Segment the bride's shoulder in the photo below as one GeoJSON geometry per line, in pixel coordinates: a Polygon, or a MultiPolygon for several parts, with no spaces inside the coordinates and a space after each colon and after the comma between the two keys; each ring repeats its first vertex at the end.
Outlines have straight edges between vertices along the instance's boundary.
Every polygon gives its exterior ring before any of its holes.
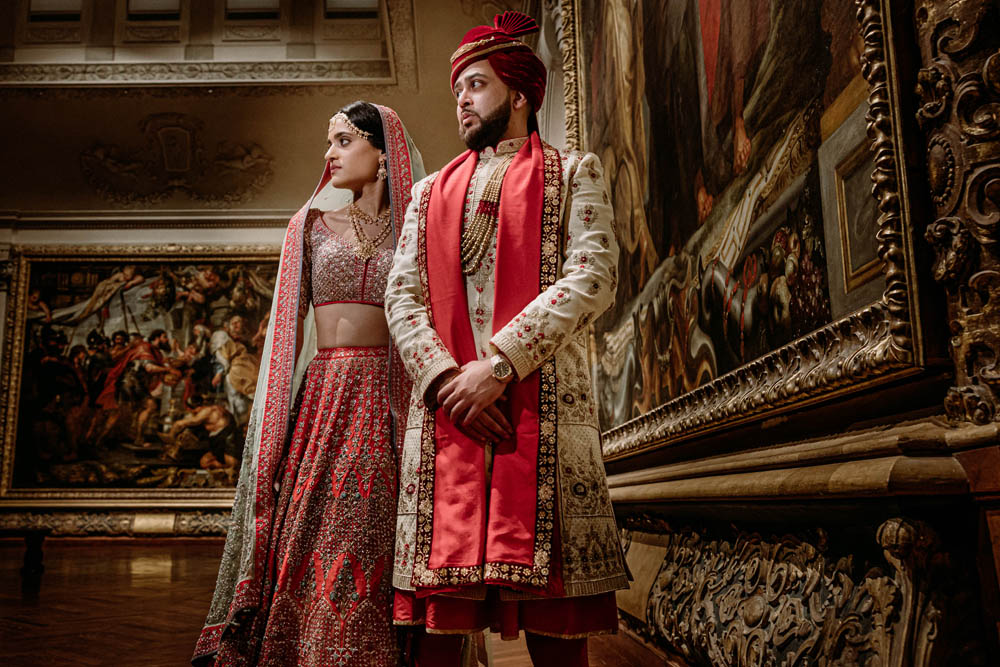
{"type": "Polygon", "coordinates": [[[310,209],[307,219],[311,224],[322,219],[324,221],[328,223],[340,220],[348,220],[347,205],[339,208],[330,210],[310,209]]]}

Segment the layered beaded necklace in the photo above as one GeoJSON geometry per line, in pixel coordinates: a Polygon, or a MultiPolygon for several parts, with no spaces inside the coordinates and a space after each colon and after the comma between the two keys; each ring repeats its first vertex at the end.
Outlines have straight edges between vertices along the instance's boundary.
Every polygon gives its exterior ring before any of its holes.
{"type": "Polygon", "coordinates": [[[492,173],[484,189],[482,196],[475,212],[468,224],[463,227],[461,242],[461,257],[463,275],[471,275],[476,272],[488,249],[498,220],[500,195],[503,178],[514,157],[513,154],[503,160],[492,173]]]}
{"type": "Polygon", "coordinates": [[[348,206],[348,215],[355,234],[355,254],[362,260],[367,262],[379,252],[379,247],[386,239],[391,231],[390,218],[390,209],[386,210],[374,218],[362,210],[353,203],[348,206]],[[365,231],[363,225],[378,225],[382,227],[374,238],[369,237],[365,231]]]}

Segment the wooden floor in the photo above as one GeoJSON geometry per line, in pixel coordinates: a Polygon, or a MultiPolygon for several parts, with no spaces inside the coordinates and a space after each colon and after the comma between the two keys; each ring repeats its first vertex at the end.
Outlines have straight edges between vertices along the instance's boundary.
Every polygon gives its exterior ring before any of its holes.
{"type": "MultiPolygon", "coordinates": [[[[185,540],[141,541],[122,538],[101,540],[46,539],[43,560],[46,569],[38,592],[23,590],[19,572],[24,552],[23,540],[0,540],[0,661],[4,666],[37,665],[98,665],[162,667],[187,665],[211,597],[223,544],[221,540],[185,540]]],[[[643,646],[622,635],[593,638],[590,643],[591,667],[663,665],[663,661],[643,646]]],[[[505,642],[489,636],[493,667],[531,665],[523,640],[505,642]]]]}

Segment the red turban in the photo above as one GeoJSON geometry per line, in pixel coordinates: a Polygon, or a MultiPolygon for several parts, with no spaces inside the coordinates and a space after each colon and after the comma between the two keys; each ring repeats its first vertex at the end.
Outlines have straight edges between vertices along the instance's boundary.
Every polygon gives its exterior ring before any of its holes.
{"type": "Polygon", "coordinates": [[[478,26],[468,31],[451,59],[452,66],[451,83],[453,88],[460,73],[469,65],[486,58],[501,80],[510,88],[523,93],[534,111],[539,109],[544,98],[546,79],[546,68],[532,50],[516,37],[540,31],[539,25],[530,17],[517,11],[507,11],[494,17],[494,26],[478,26]]]}

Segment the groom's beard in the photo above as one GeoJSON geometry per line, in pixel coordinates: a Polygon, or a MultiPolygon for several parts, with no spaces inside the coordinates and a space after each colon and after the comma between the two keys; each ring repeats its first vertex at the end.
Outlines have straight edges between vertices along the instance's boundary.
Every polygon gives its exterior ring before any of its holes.
{"type": "Polygon", "coordinates": [[[497,108],[489,112],[484,116],[480,116],[480,125],[475,128],[466,129],[460,126],[459,131],[460,137],[469,149],[479,152],[487,147],[496,145],[505,133],[510,121],[512,110],[511,104],[508,100],[499,104],[497,108]]]}

